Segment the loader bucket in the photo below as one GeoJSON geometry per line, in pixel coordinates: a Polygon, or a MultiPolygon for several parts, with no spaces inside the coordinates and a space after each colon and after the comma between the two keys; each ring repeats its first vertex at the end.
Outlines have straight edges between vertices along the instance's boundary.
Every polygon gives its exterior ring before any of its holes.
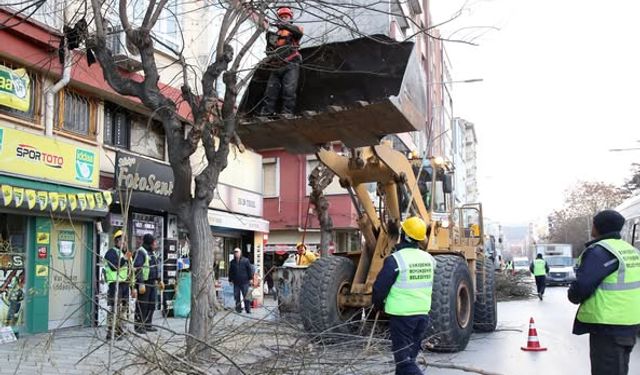
{"type": "Polygon", "coordinates": [[[387,135],[424,129],[427,110],[425,80],[420,57],[411,42],[400,43],[383,36],[376,35],[343,42],[331,43],[299,50],[303,57],[298,86],[295,118],[260,118],[256,117],[262,106],[267,81],[273,68],[262,64],[253,76],[240,104],[239,113],[243,120],[238,127],[238,134],[245,145],[258,151],[267,149],[284,148],[293,153],[314,153],[318,145],[333,141],[341,141],[348,147],[360,147],[378,144],[381,138],[387,135]]]}

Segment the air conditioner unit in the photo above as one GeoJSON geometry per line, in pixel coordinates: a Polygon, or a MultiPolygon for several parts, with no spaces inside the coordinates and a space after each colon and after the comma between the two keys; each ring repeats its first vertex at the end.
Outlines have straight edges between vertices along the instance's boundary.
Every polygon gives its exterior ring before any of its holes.
{"type": "Polygon", "coordinates": [[[107,48],[110,50],[115,61],[118,66],[129,71],[137,71],[143,69],[138,51],[133,51],[134,46],[127,46],[126,35],[123,29],[119,27],[107,27],[106,32],[107,30],[106,42],[107,48]]]}

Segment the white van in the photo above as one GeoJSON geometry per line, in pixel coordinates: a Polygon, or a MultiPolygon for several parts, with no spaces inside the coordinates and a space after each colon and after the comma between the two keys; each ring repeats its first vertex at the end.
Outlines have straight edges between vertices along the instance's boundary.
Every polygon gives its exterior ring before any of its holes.
{"type": "Polygon", "coordinates": [[[514,257],[513,259],[514,273],[521,273],[530,274],[530,269],[529,271],[530,264],[530,260],[526,257],[514,257]]]}

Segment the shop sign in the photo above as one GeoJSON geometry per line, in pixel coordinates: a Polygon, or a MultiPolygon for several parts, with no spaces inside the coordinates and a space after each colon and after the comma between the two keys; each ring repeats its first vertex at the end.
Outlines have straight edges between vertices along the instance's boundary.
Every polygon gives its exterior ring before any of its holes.
{"type": "Polygon", "coordinates": [[[99,179],[99,159],[95,148],[87,146],[82,147],[46,137],[6,127],[0,127],[0,162],[3,166],[3,171],[28,176],[35,177],[39,179],[97,188],[99,179]]]}
{"type": "Polygon", "coordinates": [[[116,168],[115,179],[116,186],[124,192],[123,200],[130,199],[131,205],[135,207],[141,207],[150,208],[160,211],[171,211],[170,197],[173,191],[173,171],[169,166],[130,154],[122,152],[118,152],[116,156],[116,168]]]}
{"type": "Polygon", "coordinates": [[[209,225],[214,226],[236,229],[258,232],[269,233],[269,222],[263,219],[228,213],[215,210],[209,210],[208,217],[209,225]]]}
{"type": "Polygon", "coordinates": [[[120,188],[133,191],[148,193],[161,196],[170,197],[173,190],[173,173],[170,167],[165,165],[124,153],[118,151],[116,164],[117,174],[117,184],[120,188]]]}
{"type": "Polygon", "coordinates": [[[254,216],[261,217],[263,213],[263,198],[260,194],[219,183],[216,188],[215,196],[210,205],[211,208],[254,216]]]}
{"type": "Polygon", "coordinates": [[[30,78],[26,70],[22,68],[14,70],[0,64],[0,104],[4,106],[25,112],[29,111],[31,95],[30,92],[32,88],[30,78]]]}

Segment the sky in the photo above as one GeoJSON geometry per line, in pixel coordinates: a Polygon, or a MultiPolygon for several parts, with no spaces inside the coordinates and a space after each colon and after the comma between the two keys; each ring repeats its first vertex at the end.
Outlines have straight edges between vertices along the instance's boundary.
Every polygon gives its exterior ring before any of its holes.
{"type": "Polygon", "coordinates": [[[486,216],[503,224],[518,224],[543,220],[553,209],[562,207],[565,190],[580,180],[601,181],[619,185],[630,176],[630,163],[640,160],[640,151],[610,152],[611,148],[640,147],[640,128],[637,124],[640,113],[640,48],[637,40],[640,35],[640,2],[632,0],[597,1],[591,0],[431,0],[431,11],[434,24],[446,20],[466,3],[462,16],[440,27],[443,37],[464,38],[476,37],[477,47],[445,41],[445,48],[450,60],[453,80],[482,78],[484,82],[453,84],[454,115],[475,123],[478,140],[478,174],[480,194],[486,216]],[[497,31],[476,26],[498,27],[497,31]]]}

